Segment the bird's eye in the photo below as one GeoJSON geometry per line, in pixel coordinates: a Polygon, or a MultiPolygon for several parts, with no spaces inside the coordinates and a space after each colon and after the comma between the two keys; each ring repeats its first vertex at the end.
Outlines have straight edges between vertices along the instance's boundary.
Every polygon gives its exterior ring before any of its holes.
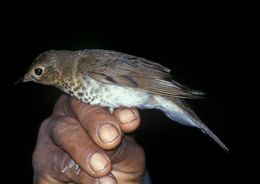
{"type": "Polygon", "coordinates": [[[36,68],[34,71],[34,73],[38,76],[40,76],[42,74],[43,70],[42,68],[36,68]]]}

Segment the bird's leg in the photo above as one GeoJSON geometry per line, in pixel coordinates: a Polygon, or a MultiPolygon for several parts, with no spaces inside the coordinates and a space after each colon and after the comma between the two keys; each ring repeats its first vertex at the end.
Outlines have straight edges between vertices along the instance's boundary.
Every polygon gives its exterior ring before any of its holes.
{"type": "Polygon", "coordinates": [[[79,174],[81,170],[80,166],[73,160],[71,158],[68,163],[61,171],[63,173],[64,173],[68,170],[74,167],[75,171],[76,171],[76,175],[80,175],[79,174]]]}
{"type": "Polygon", "coordinates": [[[113,114],[114,110],[114,108],[113,107],[109,107],[108,109],[111,114],[113,114]]]}

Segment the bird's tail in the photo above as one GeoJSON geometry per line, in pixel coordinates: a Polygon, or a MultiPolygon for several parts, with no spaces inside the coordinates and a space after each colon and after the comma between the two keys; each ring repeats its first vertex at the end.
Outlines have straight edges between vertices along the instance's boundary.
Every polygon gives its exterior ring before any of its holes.
{"type": "Polygon", "coordinates": [[[202,122],[185,102],[184,100],[177,98],[171,99],[171,100],[161,97],[159,97],[159,104],[158,109],[162,110],[170,119],[181,124],[188,126],[196,127],[200,129],[201,131],[209,136],[227,152],[229,151],[229,150],[221,140],[202,122]]]}

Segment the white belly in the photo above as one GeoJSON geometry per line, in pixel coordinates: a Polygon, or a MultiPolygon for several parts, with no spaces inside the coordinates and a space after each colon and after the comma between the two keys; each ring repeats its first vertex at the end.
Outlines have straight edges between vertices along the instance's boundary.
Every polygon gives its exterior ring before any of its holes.
{"type": "Polygon", "coordinates": [[[114,85],[104,84],[93,79],[89,78],[88,82],[86,82],[85,91],[85,96],[83,99],[83,101],[92,105],[97,105],[116,108],[117,107],[136,107],[143,108],[148,101],[149,97],[150,97],[149,93],[143,91],[132,89],[133,88],[122,87],[114,85]]]}

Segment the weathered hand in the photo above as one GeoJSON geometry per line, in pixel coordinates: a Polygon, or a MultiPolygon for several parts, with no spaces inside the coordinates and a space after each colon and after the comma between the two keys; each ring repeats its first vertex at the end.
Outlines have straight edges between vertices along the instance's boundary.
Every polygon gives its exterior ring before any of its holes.
{"type": "Polygon", "coordinates": [[[144,154],[142,148],[136,144],[133,140],[127,137],[123,136],[124,132],[132,132],[140,125],[140,118],[137,109],[116,109],[112,114],[105,108],[90,106],[67,96],[63,95],[58,101],[51,116],[43,122],[40,128],[37,144],[33,156],[34,178],[34,183],[40,184],[61,183],[80,183],[84,184],[99,183],[123,183],[130,184],[141,183],[145,162],[144,154]]]}

